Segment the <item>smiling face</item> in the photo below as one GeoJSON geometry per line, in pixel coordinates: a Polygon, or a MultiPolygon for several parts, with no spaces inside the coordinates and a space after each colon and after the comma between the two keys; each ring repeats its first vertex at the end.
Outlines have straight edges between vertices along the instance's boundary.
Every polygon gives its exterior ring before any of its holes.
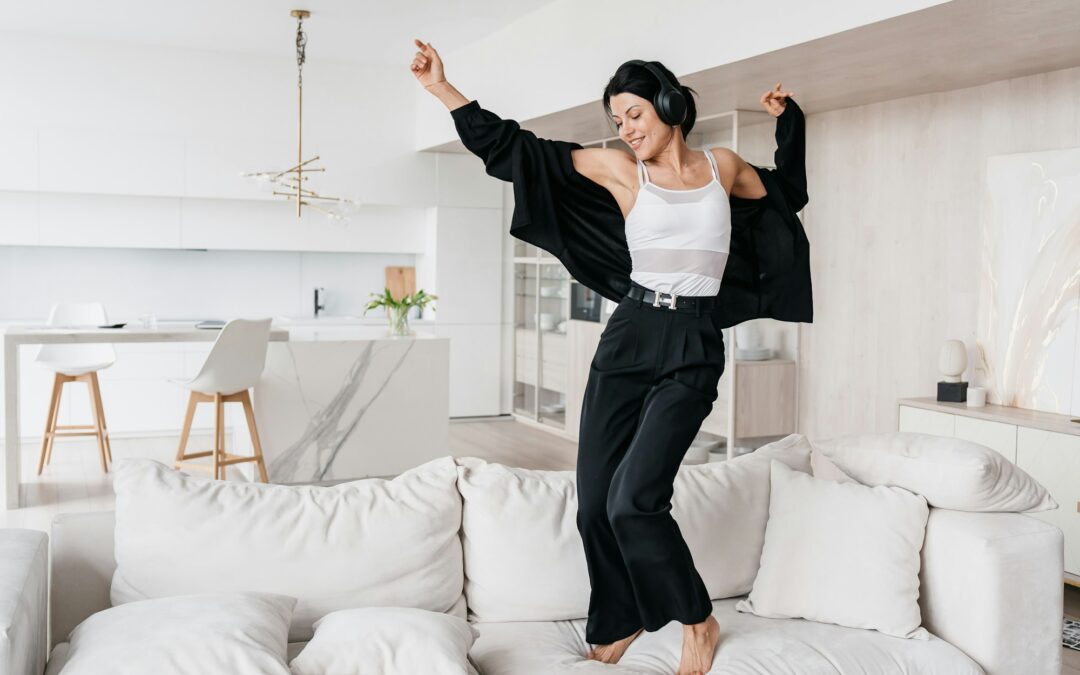
{"type": "Polygon", "coordinates": [[[652,103],[647,99],[628,92],[623,92],[610,97],[611,119],[616,125],[620,137],[634,152],[639,159],[644,160],[653,156],[670,143],[677,128],[668,125],[660,120],[652,103]]]}

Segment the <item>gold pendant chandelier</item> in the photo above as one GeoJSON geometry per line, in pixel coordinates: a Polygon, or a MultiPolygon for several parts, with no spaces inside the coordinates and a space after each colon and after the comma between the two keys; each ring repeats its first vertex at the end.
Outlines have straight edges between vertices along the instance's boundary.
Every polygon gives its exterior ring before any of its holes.
{"type": "Polygon", "coordinates": [[[273,194],[296,202],[296,216],[300,218],[302,207],[307,206],[317,210],[336,220],[343,220],[356,210],[356,201],[344,198],[319,195],[315,190],[305,186],[309,173],[324,172],[325,168],[313,166],[312,163],[320,159],[318,155],[304,161],[302,147],[303,91],[302,71],[305,60],[305,50],[307,37],[303,30],[303,19],[310,17],[310,11],[301,9],[294,9],[289,14],[297,19],[296,40],[296,56],[298,72],[297,88],[298,92],[297,105],[297,163],[290,168],[280,171],[263,171],[242,173],[242,176],[274,184],[273,194]]]}

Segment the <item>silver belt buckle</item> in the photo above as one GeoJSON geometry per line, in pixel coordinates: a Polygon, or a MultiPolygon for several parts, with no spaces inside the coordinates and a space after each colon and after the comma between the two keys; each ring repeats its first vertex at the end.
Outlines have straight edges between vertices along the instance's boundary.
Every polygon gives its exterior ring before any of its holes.
{"type": "MultiPolygon", "coordinates": [[[[672,293],[668,294],[670,298],[670,302],[666,306],[672,310],[676,309],[677,299],[677,294],[672,293]]],[[[661,296],[665,294],[661,292],[654,292],[654,296],[653,307],[657,308],[661,307],[661,296]]]]}

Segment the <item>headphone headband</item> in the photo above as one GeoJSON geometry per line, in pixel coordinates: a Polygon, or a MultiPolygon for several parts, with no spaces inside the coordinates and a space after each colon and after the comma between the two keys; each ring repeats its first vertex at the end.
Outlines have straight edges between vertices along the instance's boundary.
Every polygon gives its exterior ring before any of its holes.
{"type": "Polygon", "coordinates": [[[624,65],[636,65],[644,67],[655,76],[660,85],[660,89],[654,97],[653,104],[661,120],[672,126],[681,125],[685,120],[687,112],[687,105],[686,98],[679,87],[674,84],[653,62],[648,62],[637,59],[627,61],[624,65]]]}

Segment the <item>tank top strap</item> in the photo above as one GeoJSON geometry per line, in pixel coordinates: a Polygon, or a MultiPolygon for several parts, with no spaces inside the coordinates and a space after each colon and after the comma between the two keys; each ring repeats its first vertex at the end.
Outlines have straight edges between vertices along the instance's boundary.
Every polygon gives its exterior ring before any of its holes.
{"type": "Polygon", "coordinates": [[[704,151],[710,164],[713,173],[713,177],[719,182],[719,173],[714,154],[707,147],[704,151]]]}
{"type": "Polygon", "coordinates": [[[639,182],[639,186],[643,185],[649,182],[647,170],[643,162],[639,159],[637,159],[638,171],[639,182]]]}

